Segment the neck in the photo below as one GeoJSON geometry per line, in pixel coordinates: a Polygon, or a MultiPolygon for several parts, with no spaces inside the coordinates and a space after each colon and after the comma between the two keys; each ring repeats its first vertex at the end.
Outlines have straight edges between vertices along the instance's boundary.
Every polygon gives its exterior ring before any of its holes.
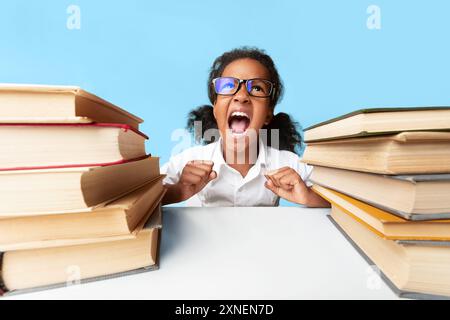
{"type": "Polygon", "coordinates": [[[224,157],[225,162],[231,167],[238,171],[244,177],[246,176],[252,166],[254,165],[259,154],[259,143],[256,143],[255,147],[251,146],[250,142],[245,149],[241,151],[236,147],[236,143],[229,141],[228,147],[225,140],[223,140],[222,150],[224,157]],[[254,153],[256,149],[256,154],[254,153]]]}

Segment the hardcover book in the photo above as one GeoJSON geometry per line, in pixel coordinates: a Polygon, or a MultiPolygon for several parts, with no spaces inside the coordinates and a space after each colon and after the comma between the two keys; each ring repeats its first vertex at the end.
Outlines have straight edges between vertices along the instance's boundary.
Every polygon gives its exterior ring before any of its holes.
{"type": "Polygon", "coordinates": [[[315,184],[335,190],[374,206],[388,212],[410,220],[425,220],[446,219],[450,219],[450,174],[416,175],[384,175],[353,171],[319,166],[315,166],[310,176],[309,180],[315,184]]]}
{"type": "Polygon", "coordinates": [[[309,164],[365,172],[394,175],[433,174],[450,173],[450,132],[403,132],[395,135],[379,136],[326,141],[307,144],[303,157],[303,161],[309,164]]]}
{"type": "Polygon", "coordinates": [[[315,125],[305,129],[305,142],[309,142],[338,139],[354,137],[362,137],[376,135],[399,133],[405,131],[441,131],[450,130],[450,107],[446,106],[439,106],[431,107],[412,107],[390,108],[377,108],[361,109],[344,115],[315,125]]]}
{"type": "Polygon", "coordinates": [[[450,220],[410,221],[399,217],[337,192],[314,184],[313,190],[356,220],[363,224],[379,236],[385,239],[392,240],[425,241],[450,241],[450,220]]]}
{"type": "Polygon", "coordinates": [[[130,161],[120,164],[102,166],[55,168],[28,170],[0,171],[0,218],[8,218],[29,215],[46,215],[63,211],[70,212],[77,212],[81,209],[100,206],[107,202],[114,200],[144,185],[159,176],[159,158],[150,156],[140,160],[130,161]]]}
{"type": "Polygon", "coordinates": [[[376,265],[381,272],[382,277],[393,290],[397,294],[402,297],[428,299],[426,298],[441,299],[448,299],[450,295],[450,247],[446,246],[438,246],[432,245],[428,242],[412,245],[398,243],[395,241],[383,239],[347,214],[337,206],[333,206],[332,209],[331,219],[346,238],[371,265],[376,265]]]}
{"type": "Polygon", "coordinates": [[[143,120],[128,112],[76,86],[31,85],[27,84],[11,84],[5,83],[0,85],[0,122],[5,123],[89,123],[93,122],[106,123],[116,123],[125,124],[137,129],[143,120]]]}
{"type": "Polygon", "coordinates": [[[0,171],[9,170],[22,170],[43,167],[54,167],[91,166],[99,163],[106,164],[114,164],[129,160],[145,157],[145,141],[148,137],[128,125],[99,123],[85,124],[2,124],[0,126],[0,151],[0,171]]]}
{"type": "Polygon", "coordinates": [[[119,240],[115,239],[87,244],[62,247],[57,247],[5,252],[0,254],[0,295],[20,294],[63,287],[75,284],[80,284],[136,274],[158,269],[159,263],[159,248],[162,224],[161,206],[158,206],[155,213],[151,217],[142,231],[137,234],[135,238],[119,240]]]}
{"type": "Polygon", "coordinates": [[[75,245],[102,241],[106,238],[129,239],[134,238],[144,225],[150,215],[159,204],[165,192],[162,182],[162,176],[140,188],[114,201],[107,203],[103,207],[68,213],[62,212],[49,215],[25,216],[0,219],[0,252],[52,247],[75,245]]]}

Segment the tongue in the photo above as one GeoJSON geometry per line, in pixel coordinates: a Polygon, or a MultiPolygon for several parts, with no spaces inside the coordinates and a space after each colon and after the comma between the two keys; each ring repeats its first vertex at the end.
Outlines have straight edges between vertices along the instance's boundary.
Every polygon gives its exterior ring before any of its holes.
{"type": "Polygon", "coordinates": [[[247,120],[245,119],[233,119],[230,126],[232,130],[233,133],[244,133],[247,127],[247,120]]]}

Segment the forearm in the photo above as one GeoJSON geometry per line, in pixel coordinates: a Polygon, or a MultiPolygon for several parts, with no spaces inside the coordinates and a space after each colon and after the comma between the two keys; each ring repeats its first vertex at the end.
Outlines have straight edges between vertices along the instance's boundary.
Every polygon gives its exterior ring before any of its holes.
{"type": "Polygon", "coordinates": [[[306,203],[304,204],[308,207],[317,208],[327,208],[331,207],[330,203],[328,201],[321,197],[316,193],[309,187],[307,192],[306,203]]]}
{"type": "Polygon", "coordinates": [[[182,198],[182,193],[178,184],[168,184],[164,186],[167,191],[166,192],[162,200],[162,205],[165,205],[179,202],[184,201],[183,196],[182,198]]]}

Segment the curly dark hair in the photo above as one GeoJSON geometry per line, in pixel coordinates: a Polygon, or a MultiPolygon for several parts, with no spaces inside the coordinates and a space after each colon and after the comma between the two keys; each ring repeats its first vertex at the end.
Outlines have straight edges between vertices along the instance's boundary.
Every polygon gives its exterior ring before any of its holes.
{"type": "MultiPolygon", "coordinates": [[[[210,70],[207,85],[208,96],[211,103],[214,104],[217,96],[213,87],[211,84],[213,79],[221,76],[225,68],[231,63],[237,60],[247,58],[255,60],[259,62],[266,67],[270,75],[270,79],[275,85],[275,92],[271,98],[270,106],[273,110],[282,98],[284,91],[284,86],[272,58],[261,49],[250,47],[241,47],[227,52],[216,58],[210,70]]],[[[270,123],[262,128],[268,130],[275,129],[279,129],[279,150],[287,150],[298,154],[302,148],[302,137],[299,131],[300,127],[298,123],[292,120],[288,114],[280,112],[274,115],[270,123]]],[[[215,141],[214,137],[208,141],[202,138],[208,129],[217,129],[217,124],[213,112],[213,107],[210,105],[204,105],[190,111],[188,115],[187,128],[195,136],[197,141],[202,140],[205,145],[215,141]],[[202,126],[202,132],[195,132],[194,123],[201,120],[202,126]]],[[[272,145],[269,134],[268,133],[267,140],[268,147],[272,145]]]]}

